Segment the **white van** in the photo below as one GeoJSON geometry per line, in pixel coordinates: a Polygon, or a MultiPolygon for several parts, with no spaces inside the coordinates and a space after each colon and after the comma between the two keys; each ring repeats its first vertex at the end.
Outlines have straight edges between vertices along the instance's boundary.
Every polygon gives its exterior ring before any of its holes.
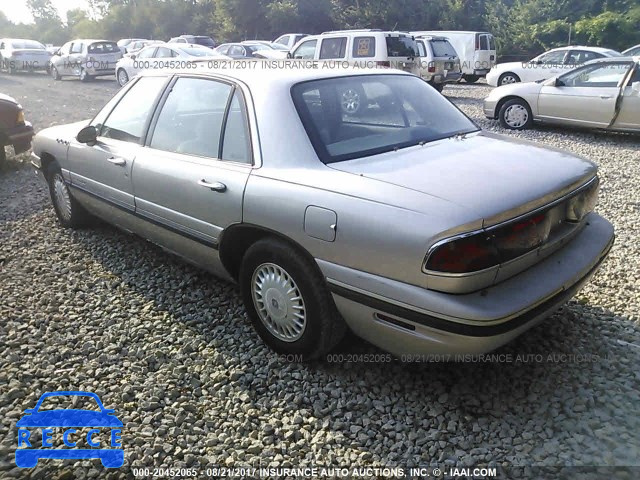
{"type": "Polygon", "coordinates": [[[496,63],[497,57],[495,42],[493,35],[487,32],[459,31],[419,31],[410,33],[415,36],[429,35],[440,36],[447,38],[456,51],[460,60],[463,77],[467,83],[475,83],[480,77],[484,77],[496,63]]]}
{"type": "Polygon", "coordinates": [[[308,36],[299,41],[290,51],[289,58],[301,60],[329,60],[343,62],[363,68],[395,68],[417,74],[417,67],[418,47],[413,37],[406,32],[386,31],[375,29],[363,29],[325,32],[320,35],[308,36]]]}

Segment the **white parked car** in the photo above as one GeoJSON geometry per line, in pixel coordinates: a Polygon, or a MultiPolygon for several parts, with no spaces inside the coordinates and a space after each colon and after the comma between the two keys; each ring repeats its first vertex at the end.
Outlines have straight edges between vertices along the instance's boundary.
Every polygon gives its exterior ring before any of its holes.
{"type": "Polygon", "coordinates": [[[300,41],[309,34],[297,33],[290,33],[282,35],[272,42],[283,45],[289,49],[290,49],[300,41]]]}
{"type": "Polygon", "coordinates": [[[412,33],[415,37],[427,35],[443,37],[447,38],[455,50],[460,60],[462,76],[467,83],[473,83],[486,75],[495,64],[497,60],[497,54],[494,37],[491,33],[474,31],[417,31],[412,33]]]}
{"type": "Polygon", "coordinates": [[[120,86],[126,85],[130,80],[143,70],[152,69],[161,69],[188,68],[187,62],[195,60],[205,60],[211,58],[229,58],[209,48],[203,46],[177,43],[165,44],[147,46],[138,53],[121,59],[117,64],[115,70],[116,80],[120,86]]]}
{"type": "Polygon", "coordinates": [[[491,119],[498,119],[503,127],[514,130],[521,130],[532,126],[533,122],[630,132],[640,132],[640,56],[634,57],[619,57],[594,60],[564,74],[544,81],[504,85],[493,90],[484,102],[484,114],[491,119]]]}
{"type": "Polygon", "coordinates": [[[530,82],[542,80],[567,72],[589,61],[600,58],[621,56],[619,52],[612,50],[598,47],[570,46],[550,50],[526,62],[511,62],[498,64],[488,73],[486,79],[488,84],[492,86],[498,86],[521,82],[530,82]]]}
{"type": "Polygon", "coordinates": [[[50,62],[51,54],[42,43],[33,40],[4,38],[0,40],[0,60],[1,64],[0,68],[7,71],[11,74],[17,71],[22,70],[32,71],[35,70],[45,70],[50,62]]]}

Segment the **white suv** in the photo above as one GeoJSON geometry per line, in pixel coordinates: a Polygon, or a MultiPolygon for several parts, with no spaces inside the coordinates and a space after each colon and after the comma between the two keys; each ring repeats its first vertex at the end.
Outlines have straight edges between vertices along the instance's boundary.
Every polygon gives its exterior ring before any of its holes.
{"type": "Polygon", "coordinates": [[[294,59],[313,60],[326,60],[341,61],[364,68],[396,68],[417,74],[417,64],[415,60],[418,55],[418,47],[413,37],[407,33],[369,29],[367,30],[351,30],[326,32],[320,35],[308,36],[299,41],[291,50],[289,57],[294,59]]]}

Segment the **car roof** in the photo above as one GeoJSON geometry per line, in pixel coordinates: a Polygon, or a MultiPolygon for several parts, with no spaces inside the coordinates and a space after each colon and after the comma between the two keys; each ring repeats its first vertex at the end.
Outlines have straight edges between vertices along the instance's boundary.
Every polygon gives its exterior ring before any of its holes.
{"type": "Polygon", "coordinates": [[[627,56],[609,57],[605,57],[591,60],[584,63],[583,65],[591,64],[596,63],[609,63],[632,62],[640,62],[640,54],[635,56],[627,56]]]}
{"type": "MultiPolygon", "coordinates": [[[[267,85],[288,88],[295,84],[307,81],[354,76],[389,75],[393,74],[397,75],[412,76],[410,73],[399,70],[389,69],[369,69],[347,68],[338,70],[324,69],[298,68],[285,69],[279,68],[262,68],[257,76],[255,68],[234,68],[216,69],[208,68],[207,61],[201,61],[201,68],[178,69],[169,71],[155,70],[147,70],[142,72],[137,76],[165,76],[175,74],[182,74],[208,76],[215,78],[224,78],[228,80],[242,82],[252,89],[260,89],[267,85]]],[[[275,60],[279,64],[287,60],[275,60]]]]}
{"type": "Polygon", "coordinates": [[[610,52],[615,50],[609,48],[597,47],[586,46],[576,45],[567,46],[559,47],[546,51],[549,52],[561,50],[573,50],[577,49],[599,53],[605,53],[610,52]]]}
{"type": "Polygon", "coordinates": [[[99,39],[76,39],[69,41],[72,43],[82,42],[83,43],[94,43],[99,42],[114,43],[118,43],[111,40],[99,39]]]}

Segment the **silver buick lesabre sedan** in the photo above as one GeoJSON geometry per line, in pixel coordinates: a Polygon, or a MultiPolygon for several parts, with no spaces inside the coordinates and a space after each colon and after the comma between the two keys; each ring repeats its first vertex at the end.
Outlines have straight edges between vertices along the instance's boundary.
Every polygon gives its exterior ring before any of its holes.
{"type": "Polygon", "coordinates": [[[367,341],[398,355],[478,353],[493,350],[529,329],[571,298],[599,267],[613,244],[613,226],[593,211],[600,185],[594,163],[573,155],[483,132],[452,104],[419,78],[399,71],[193,71],[143,73],[121,90],[92,120],[43,130],[35,137],[33,164],[47,179],[55,212],[64,227],[79,227],[91,214],[138,234],[197,265],[239,284],[249,317],[262,339],[276,351],[316,359],[334,347],[348,328],[367,341]],[[341,107],[343,92],[359,91],[364,105],[355,113],[341,107]]]}
{"type": "Polygon", "coordinates": [[[484,101],[484,112],[487,118],[498,119],[505,129],[520,130],[531,127],[534,123],[541,123],[629,132],[640,132],[640,57],[614,57],[591,61],[580,67],[562,75],[551,78],[545,81],[505,85],[493,90],[484,101]]]}

